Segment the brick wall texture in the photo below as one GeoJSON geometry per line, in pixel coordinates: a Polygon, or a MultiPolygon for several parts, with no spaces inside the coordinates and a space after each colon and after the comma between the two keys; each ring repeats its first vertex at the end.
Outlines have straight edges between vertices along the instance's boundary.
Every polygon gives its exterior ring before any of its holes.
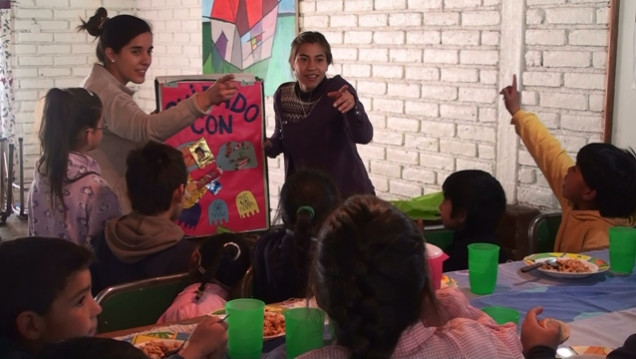
{"type": "MultiPolygon", "coordinates": [[[[497,175],[497,123],[502,106],[498,90],[511,80],[500,72],[502,57],[501,38],[506,35],[502,25],[505,14],[502,0],[298,0],[298,29],[322,31],[331,43],[335,62],[329,71],[330,75],[340,74],[356,87],[375,128],[375,137],[371,144],[358,147],[379,195],[386,199],[413,197],[439,190],[445,178],[454,171],[472,168],[482,169],[497,175]]],[[[25,182],[29,184],[39,149],[36,133],[40,123],[37,118],[38,100],[51,87],[79,86],[95,61],[93,37],[75,30],[80,18],[87,18],[100,6],[106,7],[111,15],[122,13],[134,14],[148,20],[153,27],[155,47],[152,66],[143,85],[137,86],[137,101],[148,111],[155,109],[153,81],[155,76],[201,73],[201,0],[18,0],[13,4],[15,45],[13,51],[17,118],[16,135],[25,137],[25,182]]],[[[609,0],[526,0],[523,9],[525,22],[515,25],[522,29],[522,41],[517,44],[522,54],[519,78],[525,108],[539,114],[573,156],[585,143],[599,141],[602,137],[607,49],[609,0]]],[[[544,208],[558,208],[549,187],[522,144],[514,161],[508,161],[516,176],[499,179],[517,189],[508,201],[544,208]]],[[[284,177],[281,157],[268,161],[271,203],[276,207],[279,189],[284,177]]],[[[268,135],[273,131],[273,113],[271,99],[266,99],[268,135]]]]}

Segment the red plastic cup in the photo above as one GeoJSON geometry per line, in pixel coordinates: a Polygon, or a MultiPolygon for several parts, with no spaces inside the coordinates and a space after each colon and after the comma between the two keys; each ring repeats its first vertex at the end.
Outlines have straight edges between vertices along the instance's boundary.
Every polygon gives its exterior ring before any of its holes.
{"type": "Polygon", "coordinates": [[[443,262],[449,258],[440,248],[432,244],[426,243],[426,255],[430,273],[430,276],[433,283],[434,289],[440,289],[441,285],[441,281],[443,270],[443,262]]]}

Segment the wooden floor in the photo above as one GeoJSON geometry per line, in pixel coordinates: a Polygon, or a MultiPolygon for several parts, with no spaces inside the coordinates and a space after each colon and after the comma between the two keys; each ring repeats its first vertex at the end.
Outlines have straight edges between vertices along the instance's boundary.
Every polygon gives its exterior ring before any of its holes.
{"type": "Polygon", "coordinates": [[[6,223],[0,225],[0,239],[1,241],[13,239],[26,236],[28,235],[28,224],[26,218],[21,218],[16,215],[12,214],[7,218],[6,223]]]}

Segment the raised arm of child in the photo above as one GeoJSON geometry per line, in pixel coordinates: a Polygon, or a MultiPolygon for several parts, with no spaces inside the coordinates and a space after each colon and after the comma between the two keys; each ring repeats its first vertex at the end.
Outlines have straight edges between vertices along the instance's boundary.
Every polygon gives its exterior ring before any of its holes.
{"type": "Polygon", "coordinates": [[[516,75],[513,76],[512,84],[502,89],[499,93],[503,95],[505,106],[509,113],[513,116],[520,110],[520,95],[517,89],[516,75]]]}

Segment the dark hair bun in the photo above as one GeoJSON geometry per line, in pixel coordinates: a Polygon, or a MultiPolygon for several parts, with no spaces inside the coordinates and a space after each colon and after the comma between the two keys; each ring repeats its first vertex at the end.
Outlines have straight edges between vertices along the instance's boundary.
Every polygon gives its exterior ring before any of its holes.
{"type": "Polygon", "coordinates": [[[91,35],[95,37],[99,37],[103,32],[105,22],[108,20],[108,14],[106,8],[101,7],[96,10],[94,15],[86,22],[83,20],[81,20],[83,24],[78,26],[78,30],[85,30],[91,35]]]}

